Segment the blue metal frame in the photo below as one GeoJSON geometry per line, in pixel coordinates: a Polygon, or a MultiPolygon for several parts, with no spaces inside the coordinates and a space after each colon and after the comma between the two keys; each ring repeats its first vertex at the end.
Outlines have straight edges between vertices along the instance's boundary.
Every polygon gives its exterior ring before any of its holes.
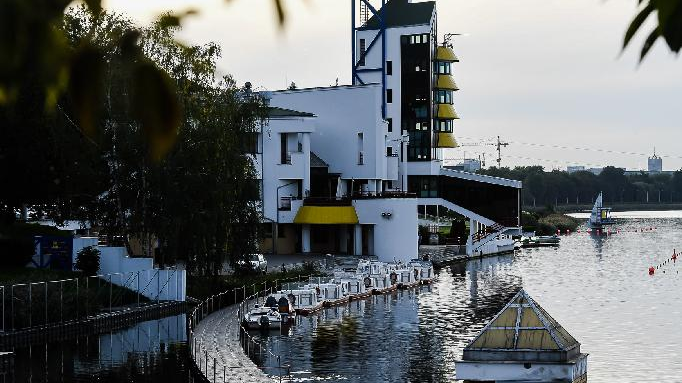
{"type": "Polygon", "coordinates": [[[374,16],[378,17],[380,26],[379,31],[365,51],[368,52],[372,49],[379,37],[381,37],[382,45],[382,61],[381,68],[362,69],[358,69],[358,62],[356,52],[356,34],[357,30],[356,23],[356,14],[355,9],[357,0],[351,0],[352,6],[351,12],[352,22],[352,29],[351,33],[352,37],[352,82],[357,81],[364,86],[364,82],[357,74],[361,72],[368,72],[381,70],[382,76],[382,118],[386,120],[386,110],[387,106],[386,99],[386,93],[387,89],[386,84],[386,33],[384,13],[385,11],[386,0],[382,0],[382,6],[378,12],[370,3],[369,0],[358,0],[367,6],[374,16]]]}

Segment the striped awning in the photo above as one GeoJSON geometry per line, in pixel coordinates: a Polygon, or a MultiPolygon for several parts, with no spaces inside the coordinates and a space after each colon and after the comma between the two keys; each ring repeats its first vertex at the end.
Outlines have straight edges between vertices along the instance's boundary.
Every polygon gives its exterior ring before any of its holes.
{"type": "Polygon", "coordinates": [[[302,206],[298,211],[294,220],[294,224],[358,224],[359,220],[356,212],[354,206],[302,206]]]}
{"type": "Polygon", "coordinates": [[[438,132],[438,139],[436,147],[441,148],[456,148],[459,146],[455,138],[453,133],[442,132],[438,132]]]}
{"type": "Polygon", "coordinates": [[[440,89],[451,90],[455,91],[459,90],[459,89],[452,76],[451,75],[447,75],[441,74],[442,75],[438,75],[435,86],[435,88],[440,89]]]}
{"type": "Polygon", "coordinates": [[[437,48],[435,60],[439,61],[458,62],[460,62],[458,58],[455,54],[453,49],[449,47],[439,46],[437,48]]]}
{"type": "Polygon", "coordinates": [[[436,117],[440,119],[459,119],[459,118],[452,104],[437,104],[437,106],[436,117]]]}

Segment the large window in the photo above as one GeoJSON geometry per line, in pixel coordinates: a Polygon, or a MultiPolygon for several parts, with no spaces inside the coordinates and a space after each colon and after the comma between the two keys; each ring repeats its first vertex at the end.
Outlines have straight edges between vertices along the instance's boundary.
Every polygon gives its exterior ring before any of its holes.
{"type": "Polygon", "coordinates": [[[366,40],[364,39],[360,39],[359,49],[360,51],[360,56],[358,65],[360,66],[364,66],[365,65],[366,45],[366,40]]]}
{"type": "Polygon", "coordinates": [[[449,62],[437,62],[433,65],[435,66],[434,70],[435,70],[437,74],[447,74],[447,75],[451,74],[451,63],[449,62]]]}
{"type": "Polygon", "coordinates": [[[418,197],[427,198],[433,198],[438,197],[438,176],[408,176],[408,192],[416,193],[418,197]]]}
{"type": "Polygon", "coordinates": [[[404,44],[425,44],[429,43],[430,37],[429,39],[429,34],[418,34],[414,35],[405,35],[401,36],[401,42],[404,44]]]}
{"type": "Polygon", "coordinates": [[[453,120],[437,120],[436,123],[435,130],[441,132],[445,132],[452,133],[453,131],[453,120]]]}
{"type": "Polygon", "coordinates": [[[435,99],[436,103],[445,104],[452,104],[453,102],[452,95],[452,91],[450,90],[437,90],[433,93],[435,93],[435,99]]]}

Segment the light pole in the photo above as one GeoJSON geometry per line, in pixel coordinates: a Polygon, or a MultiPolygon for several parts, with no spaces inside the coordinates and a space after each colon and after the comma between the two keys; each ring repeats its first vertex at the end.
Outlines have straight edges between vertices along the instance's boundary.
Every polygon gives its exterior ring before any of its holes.
{"type": "Polygon", "coordinates": [[[277,246],[279,234],[279,220],[280,216],[279,212],[280,210],[280,199],[279,195],[280,189],[291,185],[297,183],[294,181],[277,187],[276,192],[276,223],[275,230],[273,230],[273,254],[277,254],[277,246]]]}

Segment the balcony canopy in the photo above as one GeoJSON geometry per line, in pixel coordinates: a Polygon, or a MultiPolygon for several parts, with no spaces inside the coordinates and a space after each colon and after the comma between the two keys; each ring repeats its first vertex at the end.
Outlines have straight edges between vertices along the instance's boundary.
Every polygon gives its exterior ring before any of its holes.
{"type": "Polygon", "coordinates": [[[456,148],[459,146],[453,134],[451,133],[444,132],[440,132],[439,134],[438,132],[438,141],[436,147],[441,148],[456,148]]]}
{"type": "Polygon", "coordinates": [[[294,220],[294,224],[358,224],[359,220],[356,212],[354,206],[302,206],[298,211],[294,220]]]}
{"type": "Polygon", "coordinates": [[[459,119],[459,118],[452,104],[438,104],[437,106],[437,110],[436,117],[440,119],[459,119]]]}
{"type": "Polygon", "coordinates": [[[439,46],[437,48],[435,60],[438,61],[455,62],[459,62],[458,58],[455,54],[452,48],[449,47],[439,46]]]}
{"type": "Polygon", "coordinates": [[[450,75],[440,74],[442,75],[438,75],[435,86],[436,89],[452,90],[455,91],[459,90],[459,89],[452,76],[450,75]]]}

